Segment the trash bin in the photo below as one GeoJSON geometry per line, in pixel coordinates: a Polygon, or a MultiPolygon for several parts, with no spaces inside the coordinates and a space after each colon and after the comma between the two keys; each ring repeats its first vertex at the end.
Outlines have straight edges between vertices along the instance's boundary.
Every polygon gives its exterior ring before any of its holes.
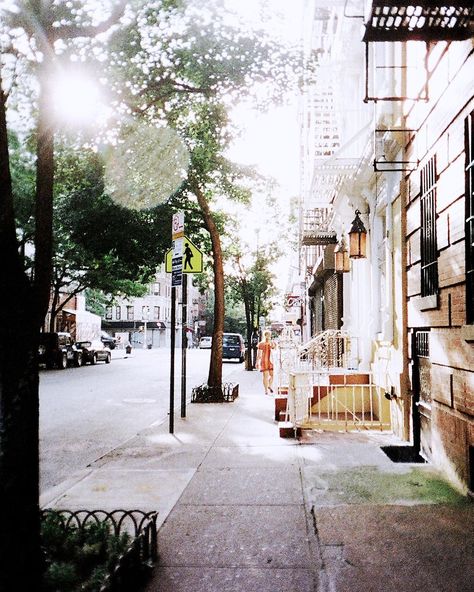
{"type": "Polygon", "coordinates": [[[132,349],[131,345],[127,345],[125,349],[126,353],[127,354],[131,354],[132,350],[132,349]]]}
{"type": "Polygon", "coordinates": [[[152,348],[152,344],[148,344],[147,347],[147,349],[151,350],[152,348]]]}

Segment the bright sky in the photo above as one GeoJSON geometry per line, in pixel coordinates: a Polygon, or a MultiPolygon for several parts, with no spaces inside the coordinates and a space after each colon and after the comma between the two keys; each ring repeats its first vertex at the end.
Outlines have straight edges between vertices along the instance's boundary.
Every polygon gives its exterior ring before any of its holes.
{"type": "Polygon", "coordinates": [[[239,126],[244,130],[242,136],[235,144],[229,155],[234,160],[243,164],[255,165],[262,174],[275,178],[281,186],[283,191],[293,196],[298,192],[299,166],[299,139],[297,121],[297,109],[295,96],[295,104],[287,107],[276,107],[265,114],[255,112],[245,107],[236,108],[233,112],[234,117],[239,126]]]}
{"type": "MultiPolygon", "coordinates": [[[[298,177],[299,140],[297,122],[297,96],[293,105],[276,107],[265,114],[254,112],[244,105],[234,109],[233,114],[237,123],[244,131],[241,138],[235,145],[230,154],[231,158],[241,163],[256,165],[263,174],[274,177],[281,185],[283,190],[293,195],[298,191],[298,177]]],[[[273,36],[294,42],[299,41],[302,27],[302,15],[304,0],[252,0],[224,0],[226,6],[248,22],[249,26],[264,27],[270,30],[273,36]]]]}
{"type": "MultiPolygon", "coordinates": [[[[241,138],[236,142],[229,155],[234,160],[241,163],[255,165],[262,174],[273,177],[281,186],[276,196],[283,212],[287,212],[288,200],[299,193],[299,131],[297,121],[297,95],[289,106],[276,106],[264,114],[250,109],[245,105],[241,105],[234,109],[233,115],[236,122],[243,131],[241,138]]],[[[302,16],[304,0],[225,0],[226,5],[237,12],[251,24],[268,27],[273,35],[294,42],[299,41],[302,28],[302,16]],[[264,9],[265,19],[262,23],[261,14],[262,5],[264,9]]],[[[255,246],[255,241],[260,239],[260,244],[277,239],[279,229],[265,223],[265,215],[261,208],[262,204],[256,199],[253,210],[244,212],[245,224],[241,231],[248,244],[255,246]]],[[[288,270],[291,266],[292,254],[288,253],[278,261],[274,269],[278,289],[284,292],[287,284],[288,270]]],[[[283,314],[281,310],[274,313],[276,318],[279,314],[283,314]]]]}

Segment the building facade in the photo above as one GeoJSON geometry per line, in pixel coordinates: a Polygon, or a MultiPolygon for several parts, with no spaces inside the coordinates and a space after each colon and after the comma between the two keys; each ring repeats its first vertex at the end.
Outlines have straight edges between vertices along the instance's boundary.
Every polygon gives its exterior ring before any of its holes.
{"type": "Polygon", "coordinates": [[[390,401],[392,429],[465,490],[474,490],[474,204],[474,42],[474,8],[470,2],[432,3],[427,6],[406,3],[349,1],[329,3],[324,9],[317,0],[307,0],[305,18],[305,53],[317,56],[316,74],[306,82],[300,115],[301,141],[300,274],[305,286],[301,322],[305,340],[328,331],[342,331],[351,338],[351,368],[372,373],[390,401]],[[351,236],[363,241],[363,253],[350,252],[351,236]]]}
{"type": "MultiPolygon", "coordinates": [[[[171,273],[166,273],[163,264],[157,271],[153,280],[148,287],[148,293],[142,297],[117,299],[106,307],[103,323],[103,327],[113,335],[119,337],[122,343],[128,342],[134,347],[150,348],[163,347],[169,347],[171,335],[171,273]]],[[[188,288],[186,328],[189,346],[197,345],[202,321],[204,317],[205,300],[189,278],[187,284],[188,288]]],[[[181,287],[176,287],[176,343],[178,347],[181,342],[182,320],[182,292],[181,287]]]]}

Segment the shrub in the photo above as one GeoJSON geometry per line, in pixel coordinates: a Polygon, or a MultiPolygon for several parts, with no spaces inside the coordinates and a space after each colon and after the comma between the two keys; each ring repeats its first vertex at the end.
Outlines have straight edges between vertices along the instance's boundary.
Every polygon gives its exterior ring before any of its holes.
{"type": "Polygon", "coordinates": [[[117,536],[111,533],[106,522],[85,524],[80,528],[74,525],[66,526],[59,512],[50,511],[43,517],[41,533],[45,562],[45,568],[42,585],[42,592],[98,592],[106,577],[112,571],[120,556],[125,552],[132,538],[126,533],[117,536]]]}

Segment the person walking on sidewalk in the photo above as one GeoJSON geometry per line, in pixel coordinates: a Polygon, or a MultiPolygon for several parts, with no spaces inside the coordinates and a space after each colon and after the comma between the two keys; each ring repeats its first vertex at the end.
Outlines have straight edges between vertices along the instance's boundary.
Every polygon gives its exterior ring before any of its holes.
{"type": "Polygon", "coordinates": [[[263,336],[263,340],[257,345],[257,360],[256,367],[262,372],[263,384],[265,390],[265,394],[273,393],[273,372],[272,351],[276,346],[275,342],[271,341],[271,331],[266,330],[263,336]]]}

